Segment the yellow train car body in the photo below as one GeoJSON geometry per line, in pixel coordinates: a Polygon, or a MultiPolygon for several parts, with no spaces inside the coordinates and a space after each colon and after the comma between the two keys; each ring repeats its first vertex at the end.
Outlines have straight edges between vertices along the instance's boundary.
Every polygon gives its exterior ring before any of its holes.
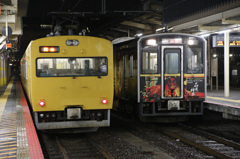
{"type": "Polygon", "coordinates": [[[56,129],[67,128],[90,127],[110,126],[110,109],[112,109],[113,99],[113,50],[111,42],[107,40],[99,38],[86,36],[56,36],[54,37],[47,37],[32,41],[29,45],[21,61],[21,79],[30,103],[35,116],[35,120],[36,124],[39,129],[56,129]],[[71,71],[76,67],[80,67],[74,70],[80,71],[81,67],[84,67],[86,73],[86,64],[87,62],[89,71],[93,71],[90,65],[97,65],[96,63],[90,64],[92,59],[93,60],[98,58],[104,59],[107,63],[107,73],[103,75],[91,74],[75,74],[71,75],[71,71]],[[38,61],[46,61],[52,58],[56,60],[51,63],[47,63],[46,70],[51,71],[50,67],[55,68],[55,73],[46,73],[39,76],[38,72],[42,66],[44,68],[46,63],[41,63],[38,61]],[[41,47],[45,46],[54,47],[58,47],[58,53],[41,53],[41,47]],[[57,61],[65,60],[65,58],[69,60],[77,58],[78,66],[63,63],[57,61]],[[81,114],[75,114],[76,118],[68,118],[69,113],[75,113],[73,108],[79,108],[75,110],[81,114]],[[43,119],[40,124],[41,112],[44,112],[43,116],[50,115],[49,122],[48,119],[43,119]],[[74,40],[78,42],[77,46],[67,45],[67,41],[71,42],[74,40]],[[39,105],[40,101],[44,102],[44,106],[39,105]],[[64,72],[64,75],[56,75],[60,72],[64,72]],[[87,114],[91,114],[95,113],[94,117],[87,114]],[[70,65],[66,66],[64,70],[62,65],[70,65]],[[67,112],[67,109],[72,109],[72,111],[67,112]],[[58,121],[57,115],[61,116],[58,121]],[[106,110],[106,112],[102,112],[101,110],[106,110]],[[102,119],[98,119],[100,115],[102,119]]]}

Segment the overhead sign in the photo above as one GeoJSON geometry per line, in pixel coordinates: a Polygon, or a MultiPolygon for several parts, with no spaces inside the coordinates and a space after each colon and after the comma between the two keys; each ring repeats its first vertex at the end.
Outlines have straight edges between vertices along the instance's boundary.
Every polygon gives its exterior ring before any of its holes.
{"type": "MultiPolygon", "coordinates": [[[[224,36],[222,35],[215,35],[212,37],[212,41],[213,47],[224,47],[224,36]]],[[[229,47],[240,47],[240,35],[230,35],[229,40],[229,47]]]]}

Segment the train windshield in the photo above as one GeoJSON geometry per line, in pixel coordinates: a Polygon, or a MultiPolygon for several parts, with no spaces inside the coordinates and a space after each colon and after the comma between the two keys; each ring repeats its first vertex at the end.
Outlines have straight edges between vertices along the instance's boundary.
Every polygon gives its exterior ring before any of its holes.
{"type": "Polygon", "coordinates": [[[157,54],[158,55],[157,51],[157,47],[147,47],[143,49],[142,56],[142,73],[148,73],[153,74],[157,73],[158,69],[158,63],[157,56],[158,58],[157,54]]]}
{"type": "Polygon", "coordinates": [[[94,57],[88,58],[71,57],[67,58],[38,58],[36,61],[36,67],[37,77],[63,77],[68,76],[66,77],[83,76],[106,76],[108,72],[107,62],[107,58],[105,57],[94,57]]]}
{"type": "Polygon", "coordinates": [[[187,73],[203,73],[203,49],[200,47],[188,47],[187,50],[188,53],[187,54],[188,63],[187,66],[187,73]]]}

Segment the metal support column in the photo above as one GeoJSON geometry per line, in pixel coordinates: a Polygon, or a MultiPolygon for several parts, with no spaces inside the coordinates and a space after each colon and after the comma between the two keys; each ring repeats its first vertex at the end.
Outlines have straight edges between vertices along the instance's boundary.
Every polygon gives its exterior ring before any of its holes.
{"type": "Polygon", "coordinates": [[[229,32],[225,32],[224,35],[224,96],[227,97],[229,96],[229,32]]]}
{"type": "Polygon", "coordinates": [[[7,42],[9,40],[8,37],[8,11],[7,10],[5,11],[6,15],[5,27],[7,42]]]}
{"type": "Polygon", "coordinates": [[[4,59],[3,56],[0,56],[0,86],[1,88],[4,84],[3,85],[4,73],[3,67],[4,63],[3,65],[4,61],[3,63],[4,59]]]}
{"type": "Polygon", "coordinates": [[[211,64],[210,66],[211,62],[211,48],[210,50],[211,42],[210,44],[211,40],[209,35],[207,41],[207,82],[208,80],[207,85],[209,86],[210,85],[212,91],[212,86],[211,71],[211,64]]]}

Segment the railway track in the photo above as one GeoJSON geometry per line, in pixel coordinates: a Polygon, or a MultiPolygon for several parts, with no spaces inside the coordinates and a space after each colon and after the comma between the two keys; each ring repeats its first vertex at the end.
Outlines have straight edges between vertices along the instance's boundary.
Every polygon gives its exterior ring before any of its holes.
{"type": "Polygon", "coordinates": [[[99,129],[99,131],[94,133],[78,134],[43,134],[42,136],[48,157],[44,157],[47,159],[67,159],[82,158],[86,159],[93,158],[98,158],[100,159],[105,158],[109,159],[114,158],[160,158],[164,159],[168,158],[170,159],[174,158],[178,159],[187,158],[195,159],[210,158],[222,158],[226,159],[231,158],[235,159],[240,158],[240,144],[234,142],[223,138],[208,132],[206,130],[202,130],[194,126],[179,124],[154,124],[144,123],[133,120],[128,120],[125,118],[119,118],[112,115],[112,127],[99,129]]]}
{"type": "Polygon", "coordinates": [[[168,136],[172,137],[176,139],[176,141],[182,142],[195,148],[202,151],[207,154],[206,158],[210,158],[229,159],[239,159],[240,157],[240,146],[239,144],[234,142],[203,131],[182,125],[178,127],[172,128],[162,129],[162,133],[168,136]]]}
{"type": "Polygon", "coordinates": [[[81,158],[88,159],[113,159],[113,157],[108,154],[102,147],[98,145],[92,140],[91,141],[91,137],[85,134],[78,135],[76,134],[60,134],[62,135],[56,134],[42,134],[42,137],[44,141],[44,145],[45,145],[47,151],[45,154],[45,158],[54,159],[77,159],[81,158]]]}

